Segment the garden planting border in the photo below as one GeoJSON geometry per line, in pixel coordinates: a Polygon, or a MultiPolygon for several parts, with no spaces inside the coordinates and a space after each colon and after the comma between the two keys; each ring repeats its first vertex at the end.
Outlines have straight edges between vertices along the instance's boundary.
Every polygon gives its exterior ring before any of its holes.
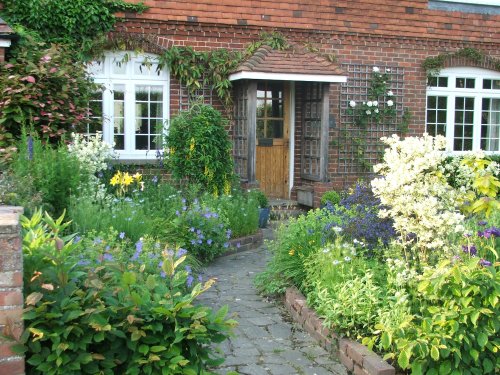
{"type": "Polygon", "coordinates": [[[390,365],[376,354],[364,346],[357,342],[348,339],[342,338],[335,332],[330,330],[323,325],[324,320],[319,317],[307,304],[306,299],[296,287],[291,287],[286,290],[284,304],[296,322],[297,322],[323,347],[328,351],[337,356],[340,361],[346,368],[351,373],[355,375],[395,375],[396,371],[394,367],[390,365]]]}

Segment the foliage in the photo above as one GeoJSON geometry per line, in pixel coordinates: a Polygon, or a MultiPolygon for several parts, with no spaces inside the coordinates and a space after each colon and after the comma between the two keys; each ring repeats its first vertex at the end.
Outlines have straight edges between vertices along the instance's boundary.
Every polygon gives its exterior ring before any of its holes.
{"type": "Polygon", "coordinates": [[[237,191],[233,190],[232,195],[223,195],[215,198],[211,195],[206,194],[201,198],[203,205],[218,213],[225,226],[231,230],[231,235],[234,239],[240,237],[255,233],[257,231],[258,227],[259,214],[257,202],[252,197],[248,197],[237,191]]]}
{"type": "Polygon", "coordinates": [[[340,201],[341,198],[339,193],[334,190],[331,190],[326,192],[321,196],[321,201],[320,199],[321,206],[325,206],[329,201],[331,205],[337,205],[340,201]]]}
{"type": "Polygon", "coordinates": [[[327,239],[334,237],[341,228],[329,225],[334,221],[334,217],[325,210],[313,210],[304,215],[298,217],[290,220],[286,226],[282,225],[277,232],[276,240],[269,244],[269,248],[273,256],[265,271],[256,278],[258,288],[267,294],[283,293],[287,286],[294,285],[302,289],[305,277],[304,262],[322,246],[326,243],[327,239]]]}
{"type": "Polygon", "coordinates": [[[396,114],[394,107],[393,93],[390,89],[390,69],[386,72],[380,72],[380,68],[376,67],[373,67],[367,95],[367,100],[359,104],[351,100],[349,104],[350,113],[355,117],[356,124],[362,127],[366,127],[369,124],[378,124],[382,123],[390,118],[393,118],[396,114]]]}
{"type": "Polygon", "coordinates": [[[116,157],[116,156],[111,145],[102,139],[102,133],[98,133],[95,135],[85,136],[78,133],[71,133],[71,142],[68,146],[69,152],[77,157],[80,162],[90,175],[95,175],[106,170],[108,168],[108,164],[110,160],[116,157]]]}
{"type": "Polygon", "coordinates": [[[265,45],[269,46],[274,50],[286,50],[290,48],[290,45],[287,40],[285,36],[281,33],[277,31],[271,32],[262,32],[260,35],[260,39],[254,42],[249,44],[245,52],[245,56],[248,57],[252,55],[256,50],[265,45]]]}
{"type": "Polygon", "coordinates": [[[460,58],[467,58],[476,63],[477,64],[483,62],[484,60],[488,60],[492,62],[495,69],[500,71],[500,60],[496,58],[488,56],[483,52],[473,48],[468,47],[459,50],[453,53],[440,54],[436,56],[428,57],[423,61],[422,66],[427,72],[429,77],[435,76],[439,75],[440,70],[445,67],[445,61],[450,58],[456,57],[460,58]]]}
{"type": "Polygon", "coordinates": [[[3,0],[2,16],[11,24],[20,24],[30,30],[39,34],[43,40],[50,43],[67,44],[80,53],[88,52],[96,38],[104,35],[112,29],[117,20],[115,13],[120,11],[135,12],[141,13],[148,8],[141,3],[135,4],[128,3],[122,0],[74,0],[70,2],[62,1],[22,0],[3,0]]]}
{"type": "Polygon", "coordinates": [[[207,207],[203,207],[199,202],[195,201],[190,207],[184,205],[181,211],[176,212],[177,217],[172,223],[174,236],[168,241],[185,249],[202,262],[208,262],[218,255],[222,254],[229,245],[228,241],[231,237],[232,232],[224,224],[218,213],[207,207]]]}
{"type": "Polygon", "coordinates": [[[190,47],[178,46],[173,46],[166,51],[159,59],[159,65],[168,67],[172,75],[188,88],[189,91],[192,95],[196,90],[206,86],[213,88],[226,107],[229,108],[232,102],[231,95],[231,83],[229,80],[229,75],[237,66],[241,60],[241,55],[236,52],[232,52],[225,49],[216,49],[209,51],[196,51],[190,47]]]}
{"type": "Polygon", "coordinates": [[[338,205],[331,204],[327,203],[326,209],[337,218],[331,225],[338,225],[342,228],[342,233],[345,239],[353,241],[360,241],[366,245],[369,250],[373,250],[377,247],[387,246],[396,234],[393,228],[393,220],[389,218],[383,218],[379,217],[379,212],[382,207],[379,199],[374,196],[370,186],[365,183],[359,182],[341,199],[338,205]]]}
{"type": "MultiPolygon", "coordinates": [[[[72,195],[78,194],[80,184],[86,184],[88,180],[88,175],[79,162],[74,156],[69,153],[65,144],[60,144],[56,146],[45,144],[36,136],[28,136],[24,134],[19,142],[19,152],[16,156],[12,164],[12,175],[19,181],[30,181],[33,187],[33,191],[26,191],[30,194],[40,194],[43,207],[52,213],[59,215],[69,206],[70,199],[72,195]]],[[[29,196],[25,197],[20,197],[20,204],[24,200],[28,200],[32,198],[29,196]]]]}
{"type": "Polygon", "coordinates": [[[456,210],[460,193],[451,187],[441,173],[439,167],[443,159],[444,137],[439,136],[434,138],[425,134],[422,138],[410,137],[400,141],[398,136],[394,135],[390,138],[382,138],[389,147],[385,152],[383,162],[373,169],[383,177],[374,179],[371,184],[375,195],[380,199],[382,204],[387,207],[378,214],[382,217],[391,217],[394,221],[394,228],[399,236],[399,242],[403,247],[407,261],[417,265],[429,263],[431,257],[438,258],[451,252],[446,238],[453,232],[461,233],[464,229],[462,223],[464,217],[456,210]]]}
{"type": "Polygon", "coordinates": [[[169,251],[158,252],[154,267],[149,267],[138,260],[139,244],[131,259],[127,263],[115,262],[113,256],[124,252],[119,248],[107,248],[97,264],[91,262],[96,250],[92,247],[80,248],[81,242],[59,236],[67,225],[62,223],[62,217],[55,221],[38,211],[31,219],[23,218],[26,306],[24,317],[26,329],[22,337],[24,345],[18,345],[17,350],[25,352],[29,372],[35,374],[75,374],[79,373],[126,374],[156,373],[181,374],[209,374],[207,366],[219,364],[223,361],[216,357],[212,344],[225,340],[236,322],[225,319],[227,307],[215,312],[194,302],[198,296],[208,290],[214,281],[210,280],[203,284],[191,282],[192,286],[188,287],[190,277],[187,271],[179,269],[186,257],[182,253],[169,251]]]}
{"type": "Polygon", "coordinates": [[[182,112],[171,121],[165,145],[169,151],[168,160],[168,166],[172,172],[174,178],[192,183],[199,183],[209,192],[216,195],[229,193],[233,176],[233,162],[231,152],[232,145],[225,127],[227,122],[220,113],[211,106],[195,104],[188,111],[182,112]]]}
{"type": "Polygon", "coordinates": [[[449,260],[442,262],[434,268],[430,268],[420,276],[412,297],[419,300],[418,313],[411,323],[404,325],[393,331],[389,331],[382,325],[376,326],[382,334],[379,342],[379,346],[390,353],[385,358],[396,358],[400,367],[404,369],[411,369],[412,374],[493,374],[499,365],[498,352],[500,345],[499,335],[500,325],[497,318],[499,313],[498,266],[480,266],[476,257],[465,261],[457,261],[451,265],[449,260]]]}
{"type": "Polygon", "coordinates": [[[258,204],[259,208],[264,208],[269,207],[269,202],[267,196],[261,190],[257,189],[251,189],[253,190],[249,190],[248,194],[250,198],[255,200],[258,204]]]}
{"type": "Polygon", "coordinates": [[[54,141],[60,139],[66,132],[79,130],[86,126],[89,121],[89,99],[97,87],[88,78],[85,65],[73,60],[71,51],[62,46],[53,45],[49,46],[42,43],[32,42],[17,51],[15,57],[8,62],[0,65],[0,90],[3,94],[0,104],[0,126],[4,127],[6,132],[16,138],[20,135],[23,126],[31,126],[39,135],[54,141]]]}

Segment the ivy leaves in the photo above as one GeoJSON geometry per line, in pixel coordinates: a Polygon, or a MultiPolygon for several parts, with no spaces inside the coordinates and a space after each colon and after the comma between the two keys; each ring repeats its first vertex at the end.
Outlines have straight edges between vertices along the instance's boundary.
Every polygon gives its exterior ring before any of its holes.
{"type": "Polygon", "coordinates": [[[60,1],[28,0],[4,0],[2,14],[10,24],[19,24],[26,28],[39,34],[44,41],[52,43],[61,43],[73,46],[75,50],[80,52],[81,47],[88,51],[96,38],[103,35],[112,29],[117,19],[114,13],[119,11],[142,12],[148,8],[142,3],[130,4],[122,0],[82,0],[60,1]]]}

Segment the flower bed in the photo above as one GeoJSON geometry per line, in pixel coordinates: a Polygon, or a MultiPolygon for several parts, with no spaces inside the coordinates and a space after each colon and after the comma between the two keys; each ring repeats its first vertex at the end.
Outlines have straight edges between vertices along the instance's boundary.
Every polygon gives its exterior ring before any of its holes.
{"type": "MultiPolygon", "coordinates": [[[[401,372],[415,374],[493,374],[500,365],[497,353],[500,349],[498,316],[500,312],[499,273],[500,224],[498,166],[480,154],[467,155],[452,163],[440,149],[442,140],[425,136],[419,139],[408,138],[402,141],[394,137],[386,141],[388,145],[383,163],[375,168],[381,175],[370,184],[359,184],[343,194],[339,203],[320,210],[312,211],[280,228],[274,242],[268,245],[274,255],[265,272],[258,276],[257,281],[263,292],[271,294],[283,293],[293,284],[306,296],[286,303],[296,309],[291,313],[322,342],[334,346],[327,333],[335,331],[339,337],[354,338],[378,353],[401,372]],[[311,316],[312,308],[319,318],[312,318],[307,324],[305,316],[311,316]]],[[[364,360],[372,355],[366,353],[350,364],[348,357],[343,360],[360,374],[364,360]]],[[[354,350],[348,344],[343,356],[354,350]]]]}

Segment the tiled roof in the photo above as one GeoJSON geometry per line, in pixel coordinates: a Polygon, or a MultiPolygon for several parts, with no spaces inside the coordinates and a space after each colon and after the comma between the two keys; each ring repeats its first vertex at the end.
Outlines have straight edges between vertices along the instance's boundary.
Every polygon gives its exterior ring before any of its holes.
{"type": "Polygon", "coordinates": [[[234,73],[241,72],[276,73],[293,74],[336,75],[345,75],[346,73],[336,64],[330,61],[326,58],[297,46],[293,46],[286,50],[274,50],[268,46],[262,46],[255,51],[250,57],[238,66],[234,73]]]}
{"type": "Polygon", "coordinates": [[[274,27],[315,31],[331,31],[341,33],[358,33],[387,36],[487,42],[499,43],[500,37],[500,14],[485,14],[429,9],[429,0],[358,0],[354,1],[342,0],[217,0],[178,1],[174,0],[146,0],[145,4],[151,7],[142,14],[135,17],[149,20],[194,22],[233,25],[244,25],[270,28],[274,27]]]}
{"type": "Polygon", "coordinates": [[[14,32],[1,17],[0,19],[0,36],[11,35],[9,34],[14,34],[14,32]]]}

